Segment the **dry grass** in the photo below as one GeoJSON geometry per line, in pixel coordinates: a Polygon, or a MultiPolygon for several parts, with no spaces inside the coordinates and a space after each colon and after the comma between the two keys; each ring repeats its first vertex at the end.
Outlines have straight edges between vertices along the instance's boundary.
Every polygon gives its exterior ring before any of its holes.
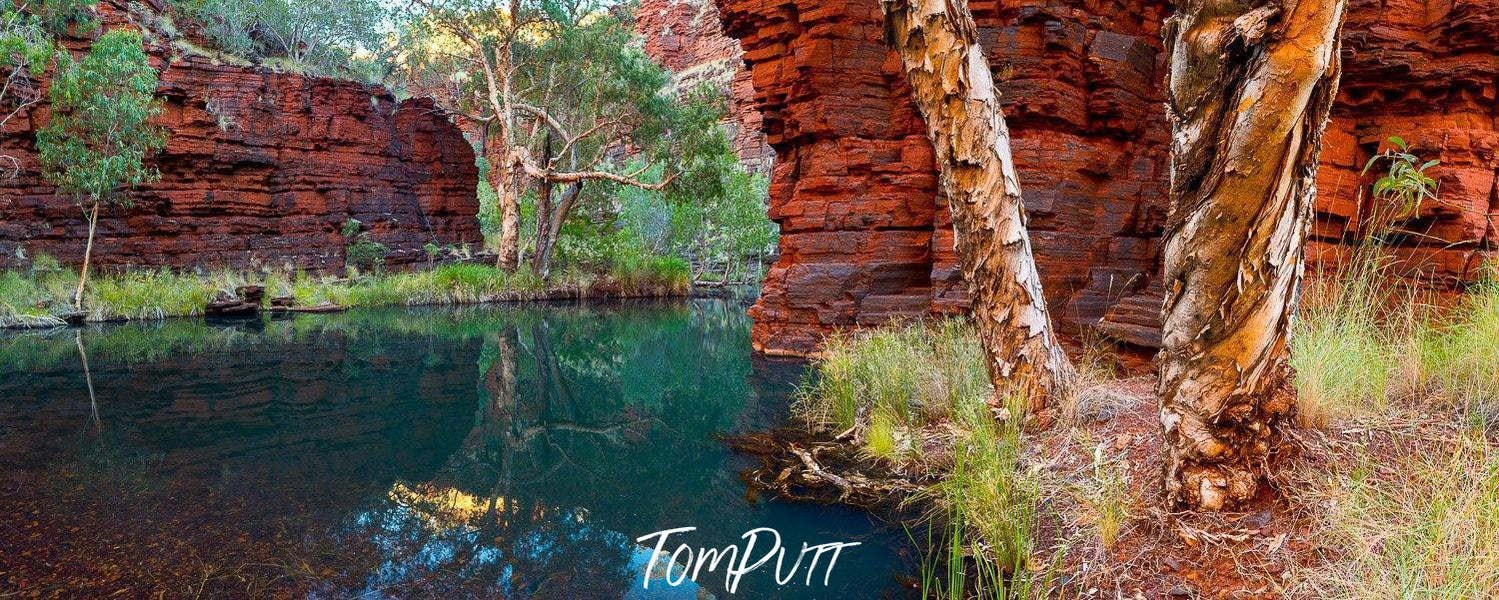
{"type": "Polygon", "coordinates": [[[1491,598],[1499,594],[1499,450],[1484,431],[1461,424],[1433,420],[1429,415],[1410,414],[1400,417],[1389,415],[1363,426],[1337,430],[1319,460],[1303,465],[1293,476],[1298,483],[1289,501],[1305,507],[1317,519],[1315,535],[1328,559],[1294,572],[1287,596],[1313,598],[1380,599],[1386,598],[1437,599],[1491,598]]]}
{"type": "Polygon", "coordinates": [[[1499,596],[1499,449],[1493,440],[1499,405],[1499,287],[1489,283],[1474,288],[1454,310],[1439,311],[1415,293],[1398,291],[1380,269],[1366,269],[1340,279],[1337,287],[1323,289],[1298,326],[1293,346],[1304,425],[1322,428],[1330,441],[1291,475],[1290,504],[1308,507],[1329,559],[1298,570],[1292,596],[1322,598],[1482,598],[1499,596]]]}

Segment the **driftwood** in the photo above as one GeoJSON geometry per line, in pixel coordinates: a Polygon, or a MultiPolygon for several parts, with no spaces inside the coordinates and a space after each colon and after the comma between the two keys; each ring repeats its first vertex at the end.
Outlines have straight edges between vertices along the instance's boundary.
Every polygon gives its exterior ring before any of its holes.
{"type": "Polygon", "coordinates": [[[292,306],[287,309],[293,312],[312,313],[332,313],[343,312],[347,308],[331,303],[318,304],[318,305],[302,307],[300,306],[292,306]]]}
{"type": "Polygon", "coordinates": [[[919,482],[906,475],[893,472],[876,461],[862,455],[854,444],[830,438],[816,438],[801,430],[784,429],[724,437],[724,441],[736,452],[753,456],[759,460],[759,465],[740,472],[742,480],[756,492],[770,492],[783,499],[824,504],[834,503],[892,510],[902,508],[902,503],[920,488],[919,482]]]}

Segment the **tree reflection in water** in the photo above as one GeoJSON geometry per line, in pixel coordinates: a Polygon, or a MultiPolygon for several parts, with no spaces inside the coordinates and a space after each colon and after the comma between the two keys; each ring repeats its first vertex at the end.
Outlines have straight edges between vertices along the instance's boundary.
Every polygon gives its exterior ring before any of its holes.
{"type": "Polygon", "coordinates": [[[690,598],[724,595],[719,573],[676,588],[653,584],[648,594],[639,585],[648,552],[632,540],[663,528],[697,526],[696,542],[725,546],[753,527],[768,526],[805,536],[786,543],[865,540],[869,547],[835,575],[835,590],[785,590],[747,578],[737,597],[873,597],[890,590],[903,537],[849,511],[746,501],[735,461],[712,437],[716,432],[767,425],[760,415],[781,414],[795,371],[782,378],[752,367],[742,304],[701,301],[576,307],[410,311],[364,311],[220,328],[184,322],[96,329],[81,336],[0,337],[0,397],[16,399],[0,409],[0,450],[0,478],[26,482],[15,495],[0,494],[0,511],[38,515],[35,527],[0,532],[0,545],[26,551],[0,553],[0,588],[59,589],[106,594],[118,589],[225,597],[690,598]],[[153,457],[132,462],[127,486],[99,455],[153,457]],[[95,428],[85,382],[97,388],[100,429],[95,428]],[[86,379],[76,362],[86,345],[92,368],[86,379]]]}

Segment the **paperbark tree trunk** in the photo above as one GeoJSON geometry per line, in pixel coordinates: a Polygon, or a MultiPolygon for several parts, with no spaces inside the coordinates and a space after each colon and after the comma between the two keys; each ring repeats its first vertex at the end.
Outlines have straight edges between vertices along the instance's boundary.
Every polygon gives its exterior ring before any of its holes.
{"type": "Polygon", "coordinates": [[[502,126],[499,133],[489,135],[486,144],[489,148],[485,154],[490,166],[488,174],[489,183],[496,196],[496,200],[500,213],[501,221],[499,246],[495,266],[510,273],[515,270],[519,261],[519,233],[520,225],[519,192],[513,152],[509,145],[507,129],[502,126]]]}
{"type": "Polygon", "coordinates": [[[1215,0],[1190,0],[1179,5],[1164,32],[1170,58],[1168,91],[1174,138],[1170,214],[1164,251],[1166,299],[1163,309],[1163,347],[1158,360],[1160,411],[1167,451],[1165,481],[1168,503],[1177,508],[1221,510],[1254,498],[1264,480],[1267,455],[1294,414],[1295,396],[1289,364],[1288,333],[1298,303],[1304,263],[1304,242],[1312,214],[1320,140],[1336,91],[1339,72],[1339,33],[1346,0],[1276,1],[1246,4],[1215,0]]]}
{"type": "Polygon", "coordinates": [[[985,54],[977,41],[976,27],[965,0],[887,0],[883,2],[888,37],[901,58],[917,104],[926,122],[954,220],[957,253],[973,304],[973,312],[998,402],[1008,393],[1021,393],[1033,410],[1042,406],[1047,398],[1065,393],[1075,375],[1053,332],[1029,239],[1020,188],[1009,146],[1008,133],[985,54]]]}

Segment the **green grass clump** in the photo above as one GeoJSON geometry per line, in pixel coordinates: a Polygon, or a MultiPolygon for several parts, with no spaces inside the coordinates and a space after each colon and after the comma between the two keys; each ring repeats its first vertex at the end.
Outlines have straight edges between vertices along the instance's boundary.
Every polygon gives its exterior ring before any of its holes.
{"type": "Polygon", "coordinates": [[[1381,267],[1361,267],[1356,264],[1339,278],[1321,283],[1309,293],[1300,318],[1292,328],[1291,349],[1299,395],[1298,408],[1304,426],[1323,427],[1344,417],[1380,415],[1397,400],[1425,407],[1452,407],[1479,421],[1492,424],[1499,416],[1499,346],[1494,340],[1499,339],[1499,284],[1491,281],[1472,287],[1456,307],[1443,311],[1381,267]]]}
{"type": "Polygon", "coordinates": [[[928,324],[889,327],[856,333],[835,335],[827,341],[814,374],[798,391],[794,411],[811,423],[846,429],[862,423],[872,412],[883,411],[896,417],[898,427],[919,427],[929,420],[946,418],[958,406],[983,401],[992,393],[981,348],[968,320],[956,318],[928,324]]]}
{"type": "Polygon", "coordinates": [[[1493,422],[1499,409],[1499,285],[1490,281],[1467,295],[1451,322],[1434,330],[1422,345],[1421,360],[1426,392],[1432,397],[1445,404],[1456,406],[1488,423],[1493,422]]]}
{"type": "Polygon", "coordinates": [[[97,318],[158,319],[170,316],[200,314],[206,305],[219,291],[232,292],[237,287],[247,282],[243,275],[227,271],[206,274],[180,273],[167,269],[130,271],[93,277],[85,293],[85,305],[97,318]]]}
{"type": "Polygon", "coordinates": [[[1420,347],[1428,342],[1436,314],[1420,293],[1393,274],[1390,261],[1381,247],[1364,247],[1353,251],[1337,274],[1314,278],[1291,332],[1291,361],[1299,394],[1298,410],[1303,426],[1322,427],[1347,416],[1380,414],[1389,407],[1391,400],[1409,395],[1421,378],[1420,347]]]}
{"type": "MultiPolygon", "coordinates": [[[[934,500],[932,522],[941,524],[941,543],[933,543],[929,535],[928,552],[922,568],[922,597],[1015,599],[1032,597],[1032,589],[1045,589],[1045,580],[1053,571],[1036,572],[1030,566],[1038,524],[1041,490],[1038,477],[1022,468],[1022,435],[1016,420],[998,422],[984,403],[964,404],[954,416],[959,433],[954,440],[952,465],[941,481],[924,492],[934,500]]],[[[1013,398],[1010,404],[1013,411],[1025,406],[1024,398],[1013,398]]]]}
{"type": "Polygon", "coordinates": [[[897,430],[899,426],[899,416],[885,409],[877,409],[871,416],[870,422],[865,433],[865,449],[874,456],[884,458],[894,458],[897,453],[897,430]]]}
{"type": "Polygon", "coordinates": [[[645,254],[643,255],[624,255],[615,258],[609,269],[609,276],[620,284],[631,287],[657,286],[676,291],[685,290],[690,286],[692,278],[691,268],[687,261],[679,257],[645,254]]]}
{"type": "MultiPolygon", "coordinates": [[[[839,430],[853,428],[864,452],[876,459],[906,464],[921,463],[921,469],[939,480],[921,493],[930,507],[931,527],[922,574],[924,597],[1024,598],[1037,576],[1029,568],[1036,533],[1040,493],[1040,478],[1021,466],[1023,439],[1018,418],[999,421],[987,402],[992,392],[981,347],[967,319],[949,319],[832,336],[812,374],[798,391],[794,411],[814,426],[839,430]],[[923,452],[941,446],[935,456],[922,456],[923,452]]],[[[1010,398],[1010,414],[1020,415],[1026,399],[1010,398]]]]}
{"type": "Polygon", "coordinates": [[[586,290],[592,279],[569,274],[547,281],[524,268],[509,274],[489,264],[465,264],[445,264],[429,270],[387,274],[382,276],[347,279],[299,274],[286,285],[287,291],[299,305],[307,306],[330,303],[346,307],[405,306],[464,304],[523,299],[553,289],[586,290]]]}

